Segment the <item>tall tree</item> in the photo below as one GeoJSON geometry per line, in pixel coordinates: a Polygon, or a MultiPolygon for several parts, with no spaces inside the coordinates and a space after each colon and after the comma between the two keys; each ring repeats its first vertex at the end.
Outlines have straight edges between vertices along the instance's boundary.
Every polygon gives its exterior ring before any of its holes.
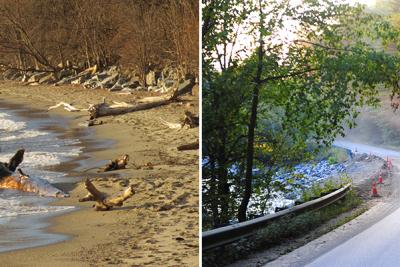
{"type": "MultiPolygon", "coordinates": [[[[254,39],[234,50],[240,52],[235,63],[229,67],[230,73],[236,73],[237,82],[244,87],[236,93],[245,97],[240,106],[241,114],[247,114],[246,159],[230,160],[225,166],[227,170],[245,165],[243,176],[239,179],[232,176],[227,182],[232,203],[241,203],[237,208],[237,216],[231,215],[230,220],[237,218],[241,221],[247,219],[249,203],[253,196],[253,188],[262,179],[269,180],[277,167],[294,165],[304,155],[309,155],[310,143],[315,143],[317,148],[331,143],[337,135],[343,134],[345,122],[352,127],[361,106],[365,104],[375,105],[377,101],[378,86],[390,87],[396,93],[397,88],[393,86],[397,80],[398,55],[386,53],[384,49],[377,49],[375,44],[378,40],[385,48],[389,43],[396,42],[399,35],[384,18],[366,13],[361,5],[354,6],[329,0],[317,1],[308,0],[298,1],[269,1],[259,1],[258,10],[252,9],[252,13],[239,22],[235,22],[233,28],[241,26],[247,29],[246,39],[254,39]],[[254,146],[263,141],[270,149],[254,162],[255,153],[254,146]],[[253,168],[257,165],[267,169],[264,176],[258,176],[255,181],[253,168]],[[257,120],[263,121],[262,125],[258,127],[257,120]]],[[[204,52],[206,63],[211,62],[215,64],[205,64],[204,83],[212,84],[217,76],[224,73],[225,65],[220,63],[221,59],[229,57],[233,49],[220,49],[226,47],[231,48],[236,39],[222,31],[213,33],[216,38],[208,42],[208,36],[203,46],[211,50],[204,52]]],[[[221,138],[216,135],[202,135],[205,139],[205,152],[215,142],[221,142],[221,138]]],[[[216,19],[205,16],[203,28],[210,29],[209,23],[216,19]]],[[[203,96],[206,102],[213,93],[206,89],[203,96]]],[[[203,112],[219,113],[217,105],[213,110],[205,108],[203,112]]],[[[234,96],[224,94],[225,102],[234,96]]],[[[210,159],[215,156],[210,153],[203,154],[210,159]]],[[[210,89],[219,90],[219,87],[209,86],[210,89]]],[[[213,0],[205,9],[215,4],[213,0]]],[[[215,180],[221,180],[217,173],[215,180]]],[[[223,116],[219,123],[224,124],[223,116]]],[[[238,8],[230,6],[228,10],[238,8]]],[[[217,162],[215,166],[224,166],[217,162]]]]}

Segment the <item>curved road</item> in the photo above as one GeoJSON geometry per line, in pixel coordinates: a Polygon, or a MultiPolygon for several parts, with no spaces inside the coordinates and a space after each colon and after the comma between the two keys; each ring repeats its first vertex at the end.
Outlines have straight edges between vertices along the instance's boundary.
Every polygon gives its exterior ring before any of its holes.
{"type": "MultiPolygon", "coordinates": [[[[349,238],[342,243],[336,244],[328,250],[319,255],[312,251],[312,247],[317,248],[319,244],[322,246],[331,241],[335,244],[334,239],[330,239],[323,236],[317,240],[311,241],[315,243],[308,248],[308,244],[266,265],[267,266],[284,266],[335,267],[374,267],[379,266],[388,267],[392,267],[400,266],[400,210],[399,206],[400,202],[400,173],[398,172],[400,165],[400,152],[371,146],[344,141],[336,141],[335,145],[353,150],[362,153],[371,153],[386,159],[387,155],[392,161],[394,166],[392,183],[393,193],[390,199],[389,203],[374,207],[379,212],[385,209],[389,212],[383,212],[380,220],[375,221],[360,232],[349,238]]],[[[335,235],[332,231],[326,235],[330,234],[335,235]]]]}

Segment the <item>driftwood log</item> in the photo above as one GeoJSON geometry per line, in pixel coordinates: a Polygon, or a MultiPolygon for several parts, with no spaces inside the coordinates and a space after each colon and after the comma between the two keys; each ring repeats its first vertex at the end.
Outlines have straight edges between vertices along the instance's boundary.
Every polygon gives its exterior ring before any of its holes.
{"type": "Polygon", "coordinates": [[[125,114],[126,113],[149,109],[160,106],[166,105],[176,101],[179,96],[187,92],[189,87],[190,88],[194,85],[191,81],[183,86],[179,86],[174,90],[172,92],[162,96],[150,97],[145,98],[138,100],[138,103],[132,104],[124,102],[116,102],[112,105],[106,104],[104,97],[102,103],[91,105],[88,110],[90,115],[90,119],[93,119],[104,116],[125,114]]]}
{"type": "Polygon", "coordinates": [[[183,128],[186,125],[190,127],[188,128],[194,128],[199,126],[199,116],[194,115],[194,114],[189,111],[185,111],[185,117],[183,121],[183,128]]]}
{"type": "Polygon", "coordinates": [[[26,192],[37,192],[37,189],[35,185],[31,182],[30,181],[30,177],[24,173],[21,169],[18,169],[19,177],[11,175],[3,177],[0,183],[0,188],[9,189],[14,189],[26,192]]]}
{"type": "Polygon", "coordinates": [[[193,143],[187,144],[179,146],[176,148],[180,151],[189,150],[194,150],[199,149],[199,142],[195,142],[193,143]]]}
{"type": "Polygon", "coordinates": [[[72,112],[76,112],[84,110],[85,109],[80,109],[76,108],[71,104],[63,102],[61,102],[57,104],[48,108],[48,112],[49,111],[53,109],[55,109],[59,107],[64,107],[65,110],[72,112]]]}
{"type": "Polygon", "coordinates": [[[0,162],[0,178],[1,180],[5,177],[11,176],[13,174],[12,170],[11,172],[7,166],[7,163],[4,163],[0,162]]]}
{"type": "Polygon", "coordinates": [[[85,186],[88,192],[88,194],[84,197],[79,199],[79,202],[95,201],[94,207],[96,211],[106,211],[111,209],[115,206],[122,206],[124,201],[130,198],[135,192],[132,185],[130,186],[121,194],[115,197],[109,197],[104,193],[98,190],[88,178],[85,182],[85,186]]]}
{"type": "Polygon", "coordinates": [[[127,164],[128,164],[129,159],[129,155],[126,154],[112,161],[104,167],[103,171],[105,172],[115,170],[121,169],[125,169],[127,164]]]}
{"type": "Polygon", "coordinates": [[[163,124],[169,128],[172,129],[181,129],[185,127],[186,126],[189,128],[194,128],[199,126],[199,117],[195,115],[189,111],[185,111],[185,115],[181,123],[173,123],[166,121],[161,118],[160,119],[162,123],[163,124]]]}
{"type": "Polygon", "coordinates": [[[15,170],[16,170],[20,163],[22,163],[24,155],[25,150],[23,149],[19,149],[15,154],[9,161],[10,162],[6,163],[0,162],[0,179],[2,179],[6,177],[11,176],[15,170]]]}
{"type": "Polygon", "coordinates": [[[48,108],[50,110],[61,107],[71,112],[82,111],[88,111],[90,116],[90,121],[100,117],[104,116],[125,114],[126,113],[149,109],[160,106],[166,105],[171,103],[177,100],[179,96],[184,94],[190,91],[194,84],[193,81],[187,81],[179,85],[175,84],[175,89],[168,93],[160,96],[141,98],[137,103],[115,102],[115,101],[111,104],[107,104],[104,97],[102,103],[94,104],[90,104],[88,109],[77,108],[70,104],[65,102],[61,102],[55,105],[48,108]]]}

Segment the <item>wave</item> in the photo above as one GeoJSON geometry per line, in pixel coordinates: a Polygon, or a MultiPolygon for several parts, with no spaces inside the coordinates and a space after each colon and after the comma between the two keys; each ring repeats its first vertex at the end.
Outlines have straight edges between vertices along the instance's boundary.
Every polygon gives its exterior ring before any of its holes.
{"type": "Polygon", "coordinates": [[[0,109],[0,162],[7,162],[14,154],[17,149],[24,148],[26,151],[24,156],[24,160],[20,166],[30,177],[33,182],[39,185],[40,189],[36,195],[6,189],[0,190],[0,218],[7,217],[54,212],[74,208],[72,207],[60,207],[43,205],[39,204],[43,198],[38,196],[57,196],[62,192],[49,183],[65,181],[65,173],[47,170],[46,168],[58,165],[65,161],[77,156],[81,153],[80,141],[77,139],[69,139],[61,138],[59,134],[45,129],[52,125],[59,125],[59,122],[53,119],[44,118],[44,119],[27,120],[17,115],[12,112],[0,109]],[[24,201],[29,198],[28,202],[24,201]]]}

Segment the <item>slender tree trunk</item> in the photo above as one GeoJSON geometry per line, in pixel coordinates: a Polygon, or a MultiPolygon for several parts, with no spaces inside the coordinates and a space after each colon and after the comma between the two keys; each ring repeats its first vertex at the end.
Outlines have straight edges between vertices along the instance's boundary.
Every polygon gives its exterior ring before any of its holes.
{"type": "Polygon", "coordinates": [[[257,120],[257,116],[259,97],[259,93],[261,85],[261,76],[263,69],[263,33],[263,15],[261,9],[261,1],[259,1],[260,9],[260,32],[259,37],[258,60],[258,64],[257,69],[256,76],[254,80],[255,85],[253,91],[250,120],[247,139],[246,162],[246,168],[244,186],[244,192],[243,196],[238,212],[238,219],[240,223],[246,220],[247,207],[252,193],[252,175],[254,156],[254,141],[255,131],[257,120]]]}
{"type": "Polygon", "coordinates": [[[226,133],[224,128],[221,132],[221,137],[222,143],[219,149],[218,154],[218,161],[217,159],[218,167],[218,181],[219,179],[218,191],[219,201],[221,209],[220,214],[220,223],[224,224],[229,222],[230,217],[229,214],[229,198],[230,200],[229,193],[230,195],[228,180],[228,169],[226,155],[226,133]]]}
{"type": "MultiPolygon", "coordinates": [[[[91,62],[89,52],[89,47],[87,39],[87,37],[85,37],[85,51],[86,59],[88,66],[86,67],[90,68],[91,66],[91,62]]],[[[98,67],[100,67],[99,65],[98,67]]]]}
{"type": "Polygon", "coordinates": [[[66,64],[65,65],[65,60],[62,48],[59,44],[58,49],[58,51],[61,63],[61,68],[65,68],[66,64]]]}
{"type": "Polygon", "coordinates": [[[215,173],[216,173],[215,169],[216,169],[215,163],[215,159],[214,158],[210,158],[211,174],[210,192],[211,196],[211,208],[213,220],[213,226],[215,227],[220,224],[218,208],[217,193],[217,179],[215,173]]]}
{"type": "Polygon", "coordinates": [[[34,59],[35,65],[35,69],[38,70],[40,69],[38,60],[35,58],[34,59]]]}

